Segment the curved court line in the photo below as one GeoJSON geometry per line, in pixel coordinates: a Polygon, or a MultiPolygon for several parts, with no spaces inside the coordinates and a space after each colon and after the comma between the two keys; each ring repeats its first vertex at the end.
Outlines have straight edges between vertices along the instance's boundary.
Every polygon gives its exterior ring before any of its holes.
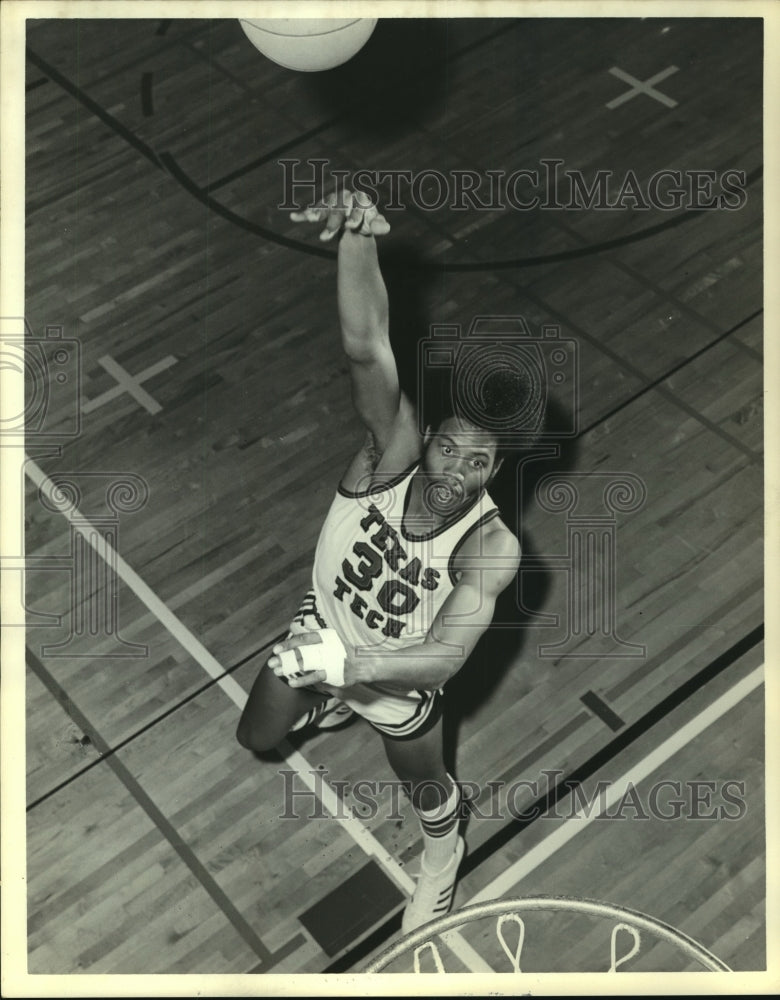
{"type": "MultiPolygon", "coordinates": [[[[247,175],[259,166],[271,161],[276,157],[310,139],[339,123],[345,116],[343,112],[322,121],[279,146],[207,184],[205,189],[210,192],[234,180],[247,175]]],[[[505,33],[509,30],[513,30],[521,25],[521,19],[514,19],[514,21],[502,26],[455,51],[448,52],[448,62],[456,60],[505,33]]],[[[171,22],[162,22],[168,27],[171,22]]],[[[354,101],[352,108],[358,105],[354,101]]],[[[158,30],[157,34],[165,34],[158,30]]],[[[414,82],[419,83],[420,77],[414,82]]]]}
{"type": "Polygon", "coordinates": [[[214,213],[234,225],[256,235],[261,236],[270,242],[314,256],[336,259],[336,252],[286,237],[238,215],[214,199],[188,176],[169,152],[165,151],[159,154],[158,159],[165,170],[184,190],[214,213]]]}
{"type": "MultiPolygon", "coordinates": [[[[517,269],[525,267],[576,259],[592,256],[651,238],[661,233],[684,224],[702,214],[707,214],[712,210],[702,209],[685,210],[665,221],[630,234],[595,244],[547,255],[535,257],[517,258],[501,261],[491,261],[475,264],[443,264],[439,269],[450,272],[517,269]]],[[[763,166],[760,166],[746,176],[745,188],[763,176],[763,166]]]]}
{"type": "MultiPolygon", "coordinates": [[[[697,209],[684,212],[653,226],[609,240],[551,254],[495,261],[455,263],[429,261],[426,266],[432,271],[445,273],[474,272],[516,269],[589,257],[648,239],[668,230],[676,228],[709,211],[705,209],[697,209]]],[[[213,212],[233,224],[279,245],[314,256],[336,259],[336,252],[324,250],[318,246],[287,238],[238,215],[212,197],[186,174],[172,155],[167,151],[159,154],[159,160],[175,180],[190,194],[213,212]]],[[[746,176],[746,188],[763,176],[763,167],[759,167],[746,176]]]]}
{"type": "MultiPolygon", "coordinates": [[[[167,630],[216,683],[240,710],[246,702],[247,694],[234,678],[228,674],[215,658],[97,530],[83,516],[75,507],[59,510],[73,527],[104,560],[110,554],[114,569],[120,578],[158,619],[167,630]]],[[[416,882],[380,843],[349,807],[325,781],[315,782],[313,775],[316,771],[301,753],[284,740],[277,748],[306,785],[320,800],[323,806],[367,855],[374,858],[397,885],[409,896],[414,890],[416,882]]],[[[46,496],[53,500],[57,489],[56,485],[33,460],[25,455],[25,473],[46,496]]],[[[490,968],[465,940],[458,940],[459,955],[471,972],[491,972],[490,968]]]]}
{"type": "MultiPolygon", "coordinates": [[[[27,58],[51,79],[91,111],[94,115],[155,165],[164,169],[191,195],[215,213],[232,224],[278,245],[313,256],[335,259],[336,254],[318,246],[287,238],[238,215],[214,199],[186,174],[169,152],[158,153],[41,57],[27,47],[27,58]]],[[[709,211],[703,208],[685,211],[651,227],[607,241],[552,254],[498,261],[451,263],[430,261],[429,265],[432,270],[445,273],[479,272],[489,270],[510,270],[588,257],[650,238],[669,229],[675,228],[709,211]]],[[[763,175],[763,167],[759,166],[746,176],[746,188],[763,175]]],[[[27,211],[32,212],[37,207],[33,203],[27,211]]]]}

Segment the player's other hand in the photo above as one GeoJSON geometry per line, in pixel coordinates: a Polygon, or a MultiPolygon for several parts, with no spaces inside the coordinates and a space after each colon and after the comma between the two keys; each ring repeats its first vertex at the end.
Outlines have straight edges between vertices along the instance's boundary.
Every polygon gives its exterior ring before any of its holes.
{"type": "MultiPolygon", "coordinates": [[[[316,632],[305,632],[289,636],[283,641],[274,645],[271,656],[268,661],[268,667],[280,678],[285,676],[279,654],[318,641],[316,632]]],[[[297,676],[286,676],[288,685],[294,688],[319,685],[333,693],[338,690],[325,682],[327,675],[324,669],[301,671],[297,676]]],[[[346,647],[347,657],[344,664],[344,687],[356,683],[358,679],[356,666],[353,661],[354,652],[346,647]]]]}
{"type": "Polygon", "coordinates": [[[304,210],[291,212],[290,217],[294,222],[325,222],[325,228],[320,232],[319,239],[328,242],[344,228],[365,237],[384,235],[390,231],[390,225],[373,203],[368,195],[362,192],[352,192],[346,189],[338,193],[333,193],[325,197],[322,202],[304,210]]]}

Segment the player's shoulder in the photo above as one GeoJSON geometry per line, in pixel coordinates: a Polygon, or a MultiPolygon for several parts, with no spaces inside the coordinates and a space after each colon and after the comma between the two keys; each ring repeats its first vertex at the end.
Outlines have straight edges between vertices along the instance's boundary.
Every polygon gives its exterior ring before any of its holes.
{"type": "Polygon", "coordinates": [[[520,541],[498,515],[488,520],[466,538],[460,547],[454,560],[453,569],[459,573],[469,570],[494,571],[497,578],[501,579],[503,585],[516,574],[522,555],[520,541]]]}
{"type": "Polygon", "coordinates": [[[504,558],[515,558],[519,561],[521,554],[521,542],[498,515],[486,521],[472,537],[468,540],[464,548],[470,547],[478,550],[486,556],[498,556],[504,558]]]}

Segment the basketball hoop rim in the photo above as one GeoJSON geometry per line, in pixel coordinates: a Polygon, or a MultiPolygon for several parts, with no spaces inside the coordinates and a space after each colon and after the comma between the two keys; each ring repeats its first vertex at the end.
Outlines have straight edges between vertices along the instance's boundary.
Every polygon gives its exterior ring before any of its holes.
{"type": "Polygon", "coordinates": [[[664,921],[629,907],[600,900],[562,895],[534,894],[520,897],[510,897],[471,904],[425,924],[386,949],[365,968],[364,973],[379,973],[392,961],[404,953],[468,922],[471,917],[490,917],[516,911],[527,912],[556,909],[568,912],[580,912],[597,916],[618,918],[631,922],[639,929],[650,931],[666,941],[680,948],[710,971],[733,972],[730,967],[693,938],[664,921]]]}

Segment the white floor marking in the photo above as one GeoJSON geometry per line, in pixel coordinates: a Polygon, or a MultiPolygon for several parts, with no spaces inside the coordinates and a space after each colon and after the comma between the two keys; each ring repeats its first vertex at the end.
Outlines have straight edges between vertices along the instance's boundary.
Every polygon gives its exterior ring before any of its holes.
{"type": "Polygon", "coordinates": [[[508,895],[520,881],[586,828],[597,818],[622,798],[630,784],[636,785],[759,686],[763,680],[763,665],[754,670],[663,742],[641,761],[610,785],[604,799],[604,808],[585,815],[588,806],[578,809],[572,817],[561,823],[551,834],[479,891],[464,906],[508,895]]]}
{"type": "Polygon", "coordinates": [[[162,410],[161,405],[145,390],[141,387],[141,383],[149,379],[177,363],[178,359],[172,356],[168,356],[157,362],[136,376],[132,376],[110,356],[106,355],[98,359],[102,367],[115,379],[118,384],[94,399],[86,401],[82,406],[82,413],[88,413],[117,398],[124,393],[128,393],[143,407],[151,414],[156,414],[162,410]]]}
{"type": "MultiPolygon", "coordinates": [[[[170,633],[217,684],[239,709],[243,709],[248,693],[228,674],[216,659],[126,562],[104,539],[98,547],[94,542],[99,532],[74,508],[61,511],[63,515],[101,556],[110,551],[118,575],[170,633]]],[[[364,852],[375,859],[396,884],[406,893],[412,894],[416,882],[379,842],[352,811],[325,782],[315,782],[313,775],[316,771],[301,753],[285,742],[279,747],[289,765],[297,770],[302,780],[313,792],[317,792],[324,806],[364,852]]],[[[458,955],[471,972],[491,972],[490,966],[456,932],[452,932],[452,940],[458,955]]],[[[26,458],[25,471],[38,488],[51,498],[56,486],[32,459],[26,458]]]]}
{"type": "Polygon", "coordinates": [[[654,84],[660,82],[679,70],[673,64],[645,81],[641,81],[624,71],[618,67],[611,67],[608,72],[629,85],[633,88],[607,103],[606,107],[612,110],[641,93],[658,101],[667,107],[672,108],[677,106],[677,101],[660,92],[653,87],[654,84]]]}

